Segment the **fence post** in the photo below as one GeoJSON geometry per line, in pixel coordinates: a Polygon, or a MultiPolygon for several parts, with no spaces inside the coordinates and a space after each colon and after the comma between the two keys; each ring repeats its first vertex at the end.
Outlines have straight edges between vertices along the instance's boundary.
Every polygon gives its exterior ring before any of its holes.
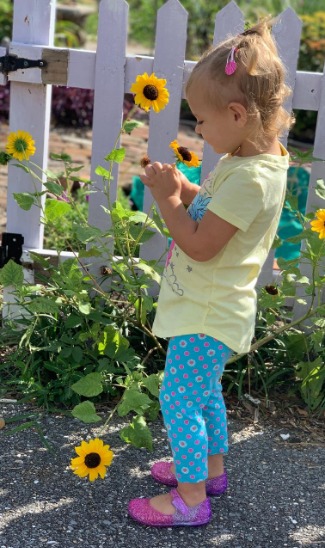
{"type": "MultiPolygon", "coordinates": [[[[324,200],[315,193],[317,179],[321,179],[325,180],[325,171],[324,167],[325,155],[325,73],[325,64],[322,79],[321,93],[317,118],[313,155],[319,160],[313,162],[311,171],[306,208],[306,213],[324,208],[324,200]]],[[[300,298],[299,302],[295,301],[293,309],[293,318],[297,319],[307,312],[311,300],[311,296],[307,296],[303,286],[297,287],[297,294],[296,296],[300,298]],[[306,304],[302,303],[304,299],[306,304]]],[[[310,279],[312,272],[311,266],[305,263],[301,259],[300,268],[302,276],[306,276],[310,279]]],[[[325,292],[323,292],[322,298],[324,303],[325,297],[325,292]]],[[[302,248],[302,252],[305,247],[304,242],[302,248]]],[[[324,264],[323,266],[323,276],[324,274],[324,264]]]]}
{"type": "MultiPolygon", "coordinates": [[[[14,132],[20,129],[28,132],[34,137],[36,148],[36,153],[32,160],[43,170],[47,168],[50,113],[51,87],[41,84],[34,84],[12,81],[10,89],[10,131],[14,132]]],[[[43,226],[40,221],[41,215],[40,209],[35,206],[29,211],[23,211],[14,200],[13,193],[41,191],[42,184],[32,180],[30,176],[21,169],[17,168],[11,163],[8,168],[7,221],[7,232],[19,233],[24,236],[24,244],[26,248],[43,248],[43,226]]],[[[13,34],[12,45],[16,42],[26,44],[53,45],[55,18],[55,0],[14,0],[13,34]]],[[[41,174],[41,178],[44,182],[45,176],[41,174]]]]}
{"type": "MultiPolygon", "coordinates": [[[[170,102],[162,112],[158,113],[150,112],[148,154],[151,161],[157,161],[169,163],[173,161],[173,154],[169,146],[170,142],[178,137],[179,117],[182,94],[183,71],[186,47],[187,27],[187,13],[178,0],[169,0],[158,10],[157,21],[155,51],[153,70],[157,77],[167,79],[167,87],[170,93],[170,102]]],[[[147,260],[158,259],[166,250],[166,239],[157,233],[146,243],[142,245],[141,256],[147,260]]],[[[145,187],[144,202],[144,211],[149,212],[153,200],[149,191],[145,187]]]]}
{"type": "MultiPolygon", "coordinates": [[[[101,0],[99,7],[99,18],[98,37],[96,55],[94,95],[93,130],[93,135],[91,169],[91,178],[95,183],[96,192],[89,195],[89,215],[88,220],[91,225],[104,230],[110,228],[110,219],[102,206],[107,207],[107,199],[104,193],[103,179],[94,172],[99,165],[107,167],[103,158],[113,149],[122,124],[123,112],[125,67],[128,15],[128,4],[123,0],[101,0]]],[[[110,184],[110,199],[115,202],[117,195],[118,173],[118,164],[114,164],[112,173],[113,179],[110,184]]],[[[97,279],[101,276],[99,269],[104,259],[99,262],[93,256],[91,268],[92,273],[97,279]]],[[[107,246],[111,245],[108,241],[107,246]]]]}

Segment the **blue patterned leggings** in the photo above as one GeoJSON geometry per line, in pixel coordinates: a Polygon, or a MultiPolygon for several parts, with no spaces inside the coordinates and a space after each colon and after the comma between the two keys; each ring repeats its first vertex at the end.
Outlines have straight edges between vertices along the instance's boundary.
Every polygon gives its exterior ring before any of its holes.
{"type": "Polygon", "coordinates": [[[160,404],[171,447],[178,481],[183,482],[197,483],[206,479],[208,475],[208,455],[226,453],[228,449],[226,410],[222,394],[222,387],[220,381],[225,365],[232,352],[227,346],[212,337],[200,334],[171,337],[168,347],[164,376],[160,394],[160,404]]]}

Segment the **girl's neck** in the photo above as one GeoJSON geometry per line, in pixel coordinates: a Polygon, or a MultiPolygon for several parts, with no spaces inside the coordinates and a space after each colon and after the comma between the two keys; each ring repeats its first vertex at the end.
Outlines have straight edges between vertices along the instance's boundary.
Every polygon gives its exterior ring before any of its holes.
{"type": "Polygon", "coordinates": [[[255,156],[262,154],[269,154],[278,156],[282,156],[282,153],[279,141],[277,137],[273,139],[263,147],[261,147],[249,140],[244,141],[236,150],[231,153],[232,156],[246,157],[255,156]]]}

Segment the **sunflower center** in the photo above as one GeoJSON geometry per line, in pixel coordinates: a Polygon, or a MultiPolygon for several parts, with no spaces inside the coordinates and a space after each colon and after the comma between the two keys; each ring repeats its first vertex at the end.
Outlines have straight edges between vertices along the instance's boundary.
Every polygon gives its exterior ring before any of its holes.
{"type": "Polygon", "coordinates": [[[157,87],[151,84],[149,84],[145,86],[143,90],[143,94],[145,97],[147,99],[152,101],[157,99],[159,94],[158,91],[157,87]]]}
{"type": "Polygon", "coordinates": [[[272,285],[266,285],[265,288],[266,292],[271,295],[278,295],[278,290],[276,286],[272,285]]]}
{"type": "Polygon", "coordinates": [[[178,147],[178,153],[182,156],[183,160],[190,162],[192,158],[192,155],[188,148],[184,147],[180,146],[182,147],[178,147]]]}
{"type": "Polygon", "coordinates": [[[28,145],[24,139],[16,139],[14,143],[14,147],[16,151],[21,153],[26,151],[28,147],[28,145]]]}
{"type": "Polygon", "coordinates": [[[88,468],[95,468],[100,465],[101,460],[100,456],[98,453],[94,453],[94,452],[86,455],[85,459],[85,463],[88,468]]]}

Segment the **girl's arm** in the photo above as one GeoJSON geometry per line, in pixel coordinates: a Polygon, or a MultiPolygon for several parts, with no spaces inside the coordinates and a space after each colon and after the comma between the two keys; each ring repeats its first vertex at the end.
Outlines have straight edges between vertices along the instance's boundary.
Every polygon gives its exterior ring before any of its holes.
{"type": "Polygon", "coordinates": [[[164,165],[157,162],[152,165],[148,165],[145,169],[145,174],[141,178],[144,184],[150,188],[153,196],[157,202],[161,213],[171,236],[179,247],[192,259],[198,261],[207,261],[213,258],[228,242],[236,232],[238,228],[219,217],[213,213],[207,210],[200,223],[193,220],[187,213],[181,199],[182,189],[182,180],[180,172],[174,166],[164,165]]]}
{"type": "MultiPolygon", "coordinates": [[[[190,182],[184,174],[179,170],[177,170],[178,173],[181,180],[182,185],[181,196],[182,203],[185,205],[190,205],[193,200],[199,191],[200,190],[200,186],[196,184],[190,182]]],[[[167,163],[165,166],[167,167],[167,163]]]]}

